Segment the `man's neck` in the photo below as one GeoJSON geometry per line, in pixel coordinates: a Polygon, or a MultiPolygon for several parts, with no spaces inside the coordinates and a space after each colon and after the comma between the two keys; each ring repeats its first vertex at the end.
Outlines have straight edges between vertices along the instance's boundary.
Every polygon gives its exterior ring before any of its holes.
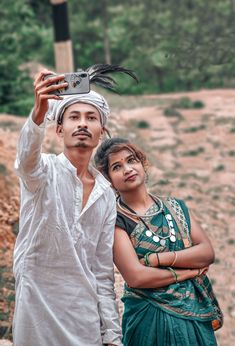
{"type": "Polygon", "coordinates": [[[71,150],[66,150],[66,147],[64,150],[64,154],[71,163],[77,170],[77,175],[81,180],[83,177],[87,177],[85,176],[90,175],[88,171],[88,167],[92,153],[92,150],[87,150],[75,148],[71,150]]]}

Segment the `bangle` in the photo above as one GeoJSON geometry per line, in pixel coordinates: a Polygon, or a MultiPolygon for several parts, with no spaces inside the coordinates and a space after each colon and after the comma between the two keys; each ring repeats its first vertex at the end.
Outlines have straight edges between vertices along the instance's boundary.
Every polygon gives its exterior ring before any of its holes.
{"type": "Polygon", "coordinates": [[[176,264],[177,256],[177,252],[174,251],[174,257],[173,261],[170,265],[170,267],[174,266],[175,262],[176,264]]]}
{"type": "Polygon", "coordinates": [[[156,254],[158,262],[157,267],[160,267],[160,263],[159,254],[157,252],[156,254]]]}
{"type": "Polygon", "coordinates": [[[144,262],[145,266],[151,266],[150,263],[149,259],[149,255],[152,253],[149,252],[145,254],[144,257],[144,262]]]}
{"type": "Polygon", "coordinates": [[[167,267],[167,268],[172,274],[175,280],[175,283],[178,283],[178,277],[174,269],[170,267],[167,267]]]}

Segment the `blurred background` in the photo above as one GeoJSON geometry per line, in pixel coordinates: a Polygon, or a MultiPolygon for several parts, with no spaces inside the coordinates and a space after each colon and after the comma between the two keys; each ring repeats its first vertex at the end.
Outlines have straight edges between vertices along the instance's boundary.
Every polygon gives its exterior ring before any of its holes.
{"type": "MultiPolygon", "coordinates": [[[[118,95],[100,90],[108,100],[112,111],[109,126],[113,135],[129,137],[147,151],[151,162],[149,177],[149,188],[160,195],[171,195],[185,199],[189,207],[193,209],[200,223],[211,239],[216,252],[216,260],[209,273],[225,317],[224,327],[216,333],[220,346],[231,346],[235,344],[235,333],[234,329],[235,313],[234,247],[235,199],[235,0],[205,0],[131,0],[127,1],[43,0],[2,0],[0,10],[0,184],[0,346],[12,338],[11,331],[15,297],[12,270],[12,254],[19,221],[19,185],[13,169],[17,140],[20,129],[34,103],[33,77],[43,66],[58,72],[69,72],[98,63],[110,63],[124,66],[135,71],[140,81],[137,85],[129,77],[117,76],[118,95]]],[[[54,128],[49,128],[45,140],[43,151],[57,153],[62,149],[54,134],[54,128]]],[[[122,306],[120,299],[122,288],[122,279],[116,270],[116,288],[121,314],[122,306]]]]}
{"type": "MultiPolygon", "coordinates": [[[[113,0],[88,1],[84,0],[68,0],[67,5],[70,34],[73,44],[74,64],[75,68],[85,68],[95,63],[105,62],[127,66],[138,72],[141,82],[137,86],[130,81],[121,84],[121,92],[131,94],[141,94],[178,91],[183,90],[193,90],[201,88],[233,87],[235,83],[235,59],[234,30],[235,4],[233,0],[217,0],[213,1],[193,0],[148,0],[144,1],[132,0],[127,1],[113,0]]],[[[23,115],[27,114],[29,107],[33,105],[32,84],[27,71],[34,64],[42,64],[54,69],[54,50],[53,46],[54,34],[52,17],[53,5],[47,0],[22,0],[18,1],[2,0],[0,12],[1,16],[0,33],[1,41],[0,64],[0,111],[23,115]]],[[[61,31],[66,30],[61,22],[61,31]]],[[[56,1],[60,3],[65,1],[56,1]]]]}

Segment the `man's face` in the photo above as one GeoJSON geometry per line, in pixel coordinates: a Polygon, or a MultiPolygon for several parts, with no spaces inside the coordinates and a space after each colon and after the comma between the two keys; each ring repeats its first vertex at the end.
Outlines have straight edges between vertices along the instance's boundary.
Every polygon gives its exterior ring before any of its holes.
{"type": "Polygon", "coordinates": [[[63,123],[57,126],[57,134],[64,139],[64,144],[67,149],[72,148],[87,148],[94,149],[98,145],[100,137],[103,133],[103,128],[101,124],[101,118],[100,114],[97,109],[93,106],[89,104],[83,103],[75,103],[67,108],[64,113],[63,118],[63,123]]]}

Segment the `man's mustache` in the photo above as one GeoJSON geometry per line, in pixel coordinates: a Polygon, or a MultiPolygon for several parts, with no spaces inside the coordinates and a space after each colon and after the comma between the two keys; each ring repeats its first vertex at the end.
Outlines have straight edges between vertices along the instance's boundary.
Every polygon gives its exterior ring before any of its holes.
{"type": "Polygon", "coordinates": [[[80,134],[81,133],[86,135],[90,137],[92,137],[91,133],[85,128],[81,128],[79,129],[74,132],[73,132],[72,136],[75,136],[80,134]]]}

